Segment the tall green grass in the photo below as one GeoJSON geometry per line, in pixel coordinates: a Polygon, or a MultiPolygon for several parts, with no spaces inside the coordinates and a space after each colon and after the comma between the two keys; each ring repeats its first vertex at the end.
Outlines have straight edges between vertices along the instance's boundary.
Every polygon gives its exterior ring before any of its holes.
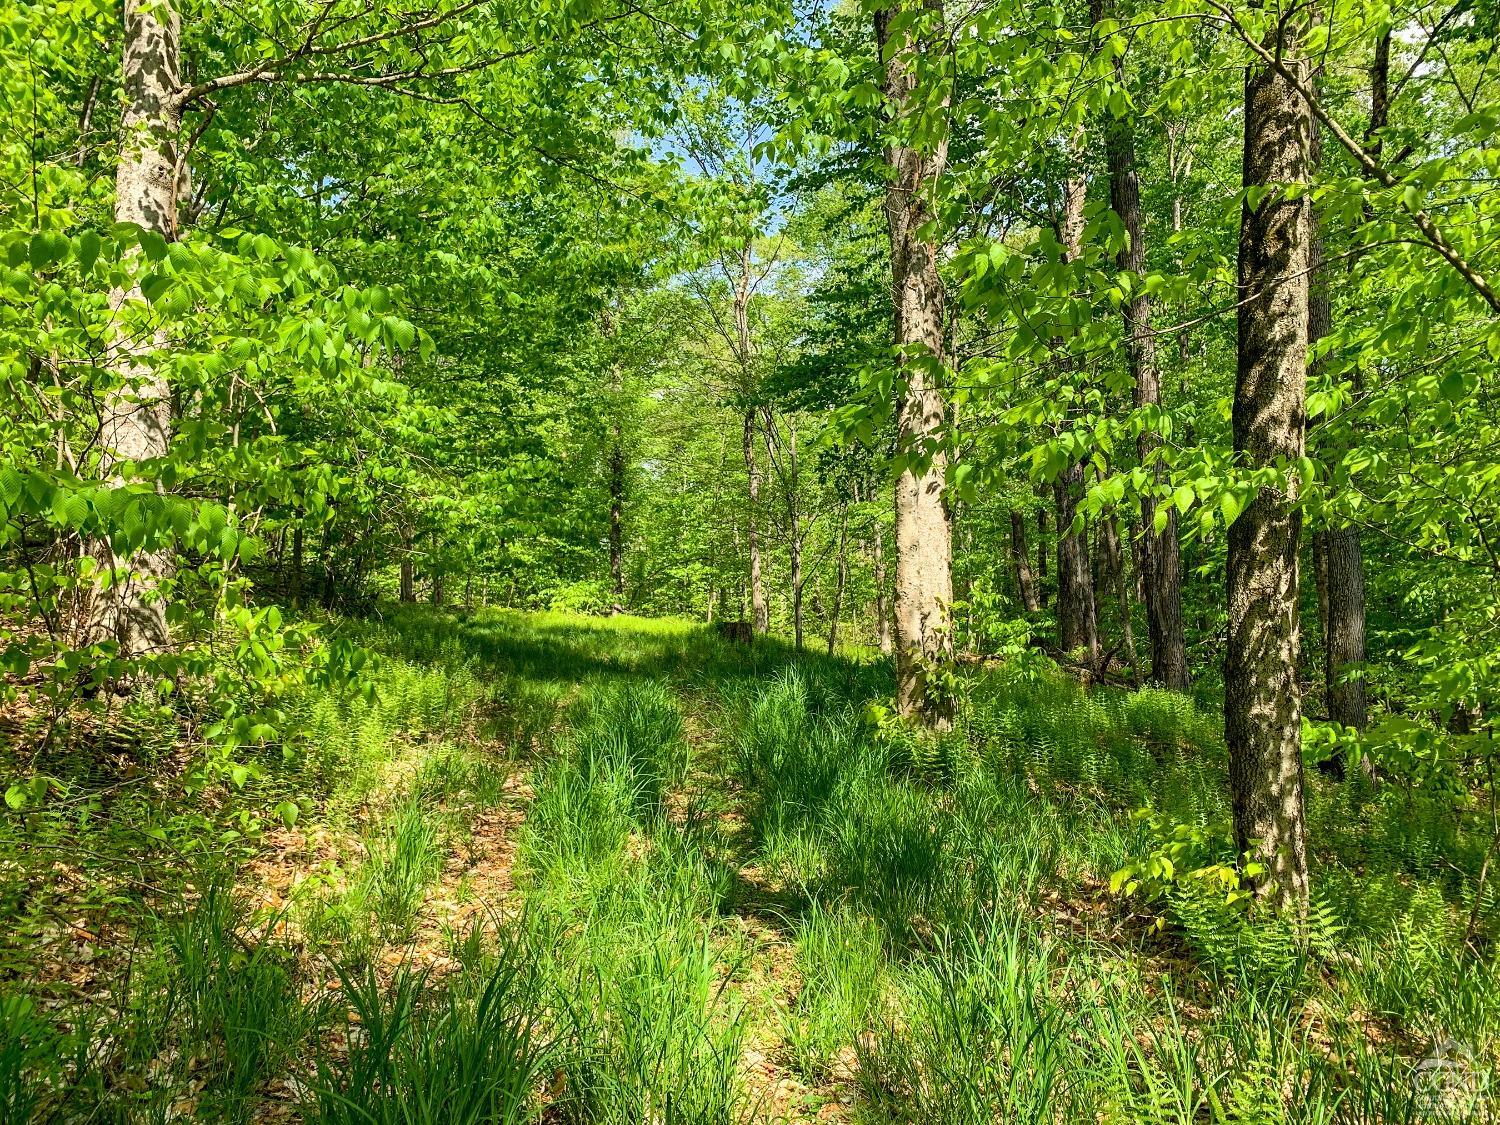
{"type": "MultiPolygon", "coordinates": [[[[1500,992],[1491,921],[1466,945],[1477,840],[1419,794],[1357,778],[1338,788],[1313,778],[1309,800],[1318,896],[1310,935],[1228,905],[1209,889],[1179,884],[1152,902],[1109,895],[1109,874],[1153,844],[1136,807],[1213,830],[1227,817],[1224,750],[1216,716],[1171,693],[1091,690],[1034,664],[975,673],[953,733],[934,738],[872,720],[868,706],[891,690],[885,664],[795,655],[771,641],[744,650],[690,625],[489,612],[468,617],[403,607],[354,631],[382,654],[376,698],[313,692],[290,709],[288,758],[265,756],[265,795],[302,801],[298,830],[344,849],[283,914],[251,911],[245,876],[194,865],[175,888],[121,895],[113,917],[133,941],[116,952],[107,988],[71,998],[15,972],[0,987],[0,1119],[19,1121],[253,1120],[277,1098],[308,1122],[742,1123],[788,1111],[802,1121],[835,1100],[861,1125],[983,1122],[1366,1123],[1495,1120],[1494,1102],[1466,1101],[1500,1061],[1500,992]],[[452,862],[482,812],[508,802],[519,819],[509,880],[475,926],[442,916],[433,887],[466,877],[452,862]],[[763,1104],[746,1066],[752,1045],[768,1066],[805,1082],[808,1105],[763,1104]],[[1451,1039],[1463,1052],[1461,1084],[1434,1102],[1423,1060],[1451,1039]],[[423,970],[435,942],[449,960],[423,970]]],[[[188,811],[140,802],[151,817],[130,827],[184,824],[188,811]]],[[[99,804],[89,817],[137,816],[129,807],[99,804]]],[[[82,814],[46,840],[74,840],[82,814]]],[[[217,854],[202,827],[196,850],[217,854]]]]}
{"type": "Polygon", "coordinates": [[[577,725],[565,745],[566,755],[542,770],[519,848],[532,942],[543,954],[553,1018],[567,1031],[560,1043],[554,1110],[566,1121],[728,1123],[741,1120],[746,1103],[739,1067],[744,1033],[743,1016],[726,990],[735,969],[733,949],[715,923],[716,910],[727,890],[726,872],[701,851],[692,825],[674,814],[668,799],[686,776],[689,760],[680,713],[664,686],[648,681],[595,689],[577,708],[577,725]]]}
{"type": "Polygon", "coordinates": [[[353,1020],[344,1030],[345,1050],[320,1059],[316,1092],[305,1119],[318,1125],[518,1125],[538,1116],[537,1088],[551,1058],[552,1046],[537,1024],[538,977],[522,946],[507,941],[480,966],[438,988],[426,973],[402,965],[388,981],[368,966],[361,975],[339,971],[353,1020]]]}

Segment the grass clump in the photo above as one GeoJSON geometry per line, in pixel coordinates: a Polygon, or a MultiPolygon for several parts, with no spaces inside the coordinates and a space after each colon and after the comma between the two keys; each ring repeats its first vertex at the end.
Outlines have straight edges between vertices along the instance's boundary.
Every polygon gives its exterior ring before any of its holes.
{"type": "Polygon", "coordinates": [[[536,1023],[537,976],[534,964],[519,944],[507,940],[496,953],[458,979],[437,988],[426,972],[402,964],[388,981],[369,966],[360,974],[340,968],[340,979],[354,1019],[345,1029],[346,1052],[320,1059],[317,1091],[305,1118],[313,1125],[514,1125],[538,1117],[537,1088],[553,1050],[536,1023]]]}

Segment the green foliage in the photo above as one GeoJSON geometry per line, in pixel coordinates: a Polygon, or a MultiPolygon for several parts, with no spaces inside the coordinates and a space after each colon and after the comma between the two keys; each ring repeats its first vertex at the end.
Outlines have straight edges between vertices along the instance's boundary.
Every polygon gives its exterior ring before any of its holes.
{"type": "Polygon", "coordinates": [[[534,1090],[549,1061],[550,1047],[535,1022],[536,972],[523,947],[504,943],[462,982],[435,991],[424,974],[402,964],[388,983],[371,968],[361,976],[342,966],[339,971],[352,1018],[345,1030],[347,1053],[319,1059],[319,1087],[307,1118],[322,1125],[425,1125],[442,1121],[470,1125],[514,1125],[535,1119],[534,1090]]]}

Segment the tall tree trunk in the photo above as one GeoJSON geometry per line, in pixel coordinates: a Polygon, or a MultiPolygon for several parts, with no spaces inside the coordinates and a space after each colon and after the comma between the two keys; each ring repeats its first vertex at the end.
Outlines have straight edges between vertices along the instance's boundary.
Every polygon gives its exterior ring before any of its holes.
{"type": "MultiPolygon", "coordinates": [[[[944,293],[938,270],[936,239],[928,232],[935,219],[925,193],[942,177],[947,157],[946,134],[928,152],[895,140],[883,150],[889,174],[884,204],[890,238],[894,308],[894,340],[898,353],[900,391],[896,414],[900,449],[926,451],[944,426],[945,403],[936,379],[944,356],[944,293]]],[[[926,469],[904,468],[895,489],[896,558],[895,633],[898,712],[934,729],[951,727],[952,701],[931,690],[930,672],[951,661],[952,548],[949,515],[944,495],[947,457],[940,449],[933,449],[926,469]]],[[[920,48],[913,40],[909,24],[893,28],[894,18],[911,10],[899,5],[874,13],[876,43],[885,65],[884,94],[890,117],[900,125],[911,112],[916,83],[914,60],[920,48]]],[[[921,10],[941,17],[941,0],[923,0],[921,10]]]]}
{"type": "Polygon", "coordinates": [[[749,581],[753,628],[757,634],[766,634],[769,629],[769,611],[762,574],[761,542],[759,529],[761,484],[762,476],[755,450],[756,410],[749,406],[745,412],[743,424],[743,455],[747,471],[748,495],[747,532],[750,576],[749,581]]]}
{"type": "MultiPolygon", "coordinates": [[[[1297,678],[1300,510],[1298,477],[1289,474],[1283,487],[1264,486],[1229,528],[1227,575],[1228,639],[1225,662],[1225,714],[1235,838],[1239,851],[1252,853],[1265,868],[1257,892],[1295,910],[1305,911],[1309,890],[1304,814],[1300,692],[1297,678]]],[[[1269,68],[1253,64],[1246,73],[1243,185],[1269,191],[1257,206],[1243,205],[1239,246],[1237,375],[1232,418],[1235,454],[1244,472],[1275,465],[1294,466],[1305,450],[1305,408],[1308,319],[1309,222],[1306,197],[1288,199],[1279,187],[1308,182],[1311,120],[1308,108],[1290,85],[1269,68]]],[[[1283,28],[1271,48],[1298,67],[1296,44],[1283,28]]]]}
{"type": "Polygon", "coordinates": [[[623,516],[625,481],[625,457],[620,427],[617,422],[613,429],[609,468],[610,501],[608,535],[609,539],[609,560],[613,601],[610,612],[612,616],[624,612],[623,531],[623,516]]]}
{"type": "MultiPolygon", "coordinates": [[[[134,223],[171,241],[176,239],[180,177],[180,19],[172,0],[125,0],[122,80],[124,103],[116,181],[115,222],[134,223]]],[[[110,360],[124,385],[104,398],[100,442],[105,452],[102,469],[112,484],[124,481],[118,466],[163,457],[168,453],[171,430],[170,388],[163,372],[152,362],[149,354],[165,345],[165,335],[159,331],[147,337],[117,341],[110,360]]],[[[102,567],[129,573],[129,578],[93,595],[87,632],[91,640],[114,639],[126,657],[167,649],[171,645],[161,587],[172,576],[171,550],[144,551],[129,559],[117,557],[106,541],[92,548],[102,567]]],[[[110,294],[112,309],[145,302],[138,285],[110,294]]]]}
{"type": "Polygon", "coordinates": [[[733,276],[732,297],[736,358],[740,371],[741,389],[746,402],[743,429],[743,455],[747,473],[749,506],[747,523],[752,623],[754,632],[764,634],[769,631],[770,614],[763,581],[760,530],[760,494],[762,477],[755,450],[756,411],[756,376],[753,341],[750,329],[749,307],[752,285],[752,244],[748,239],[740,247],[738,272],[733,276]]]}
{"type": "Polygon", "coordinates": [[[1025,519],[1022,512],[1013,510],[1010,514],[1012,559],[1016,575],[1018,594],[1024,611],[1029,614],[1037,612],[1041,608],[1031,568],[1026,538],[1025,519]]]}
{"type": "Polygon", "coordinates": [[[431,602],[434,607],[441,608],[444,606],[444,576],[440,573],[434,573],[432,578],[431,595],[431,602]]]}
{"type": "MultiPolygon", "coordinates": [[[[1343,725],[1361,730],[1368,724],[1366,684],[1357,669],[1366,659],[1366,606],[1362,546],[1358,529],[1348,525],[1326,529],[1315,536],[1314,547],[1320,581],[1320,605],[1323,623],[1324,678],[1328,718],[1343,725]]],[[[1377,40],[1371,68],[1371,114],[1366,137],[1366,146],[1378,157],[1384,147],[1381,132],[1388,123],[1391,31],[1387,28],[1377,40]]],[[[1314,211],[1315,284],[1310,312],[1310,339],[1316,341],[1331,329],[1332,314],[1326,267],[1323,260],[1321,237],[1314,211]]],[[[1342,777],[1344,764],[1341,755],[1328,760],[1328,771],[1342,777]]],[[[1321,156],[1320,136],[1314,125],[1315,156],[1321,156]]],[[[1359,371],[1355,370],[1355,390],[1360,390],[1359,371]]],[[[1343,451],[1335,448],[1330,455],[1339,456],[1343,451]]]]}
{"type": "MultiPolygon", "coordinates": [[[[1129,299],[1121,306],[1126,356],[1133,383],[1133,401],[1137,410],[1162,408],[1162,396],[1155,335],[1151,323],[1151,302],[1141,281],[1146,273],[1146,254],[1131,117],[1114,118],[1106,128],[1111,204],[1125,231],[1127,241],[1118,258],[1119,268],[1136,276],[1129,299]]],[[[1141,499],[1142,549],[1140,556],[1144,579],[1153,680],[1172,690],[1184,691],[1189,686],[1181,601],[1181,568],[1176,509],[1168,503],[1166,523],[1159,535],[1155,529],[1156,499],[1148,494],[1141,499]]],[[[1149,468],[1153,485],[1161,486],[1165,472],[1156,455],[1161,438],[1149,427],[1136,438],[1139,463],[1149,468]]],[[[1092,0],[1094,22],[1113,14],[1111,0],[1092,0]]],[[[1115,57],[1115,78],[1124,84],[1124,59],[1115,57]]]]}
{"type": "MultiPolygon", "coordinates": [[[[1071,465],[1055,482],[1053,490],[1057,517],[1058,551],[1058,590],[1057,617],[1060,648],[1066,653],[1081,652],[1088,667],[1097,671],[1101,655],[1098,632],[1098,615],[1087,531],[1086,527],[1073,528],[1084,486],[1085,472],[1083,464],[1071,465]]],[[[1081,254],[1087,182],[1081,173],[1073,172],[1065,183],[1060,238],[1067,261],[1072,261],[1081,254]]],[[[1071,359],[1059,351],[1058,364],[1071,367],[1071,359]]]]}

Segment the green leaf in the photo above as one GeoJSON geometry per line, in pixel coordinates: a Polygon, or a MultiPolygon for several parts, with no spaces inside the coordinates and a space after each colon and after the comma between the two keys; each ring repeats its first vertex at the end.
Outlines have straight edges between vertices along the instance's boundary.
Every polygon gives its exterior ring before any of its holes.
{"type": "Polygon", "coordinates": [[[39,271],[57,265],[66,259],[71,249],[71,243],[67,236],[56,232],[44,232],[33,235],[30,241],[28,257],[33,269],[39,271]]]}
{"type": "Polygon", "coordinates": [[[1226,526],[1232,525],[1244,509],[1240,498],[1230,491],[1225,491],[1220,498],[1220,506],[1226,526]]]}
{"type": "Polygon", "coordinates": [[[98,234],[92,231],[85,231],[78,237],[77,260],[80,269],[86,273],[90,271],[98,258],[102,248],[102,242],[98,234]]]}
{"type": "Polygon", "coordinates": [[[153,262],[162,261],[168,254],[168,243],[166,238],[161,234],[155,231],[141,229],[137,240],[147,260],[153,262]]]}

